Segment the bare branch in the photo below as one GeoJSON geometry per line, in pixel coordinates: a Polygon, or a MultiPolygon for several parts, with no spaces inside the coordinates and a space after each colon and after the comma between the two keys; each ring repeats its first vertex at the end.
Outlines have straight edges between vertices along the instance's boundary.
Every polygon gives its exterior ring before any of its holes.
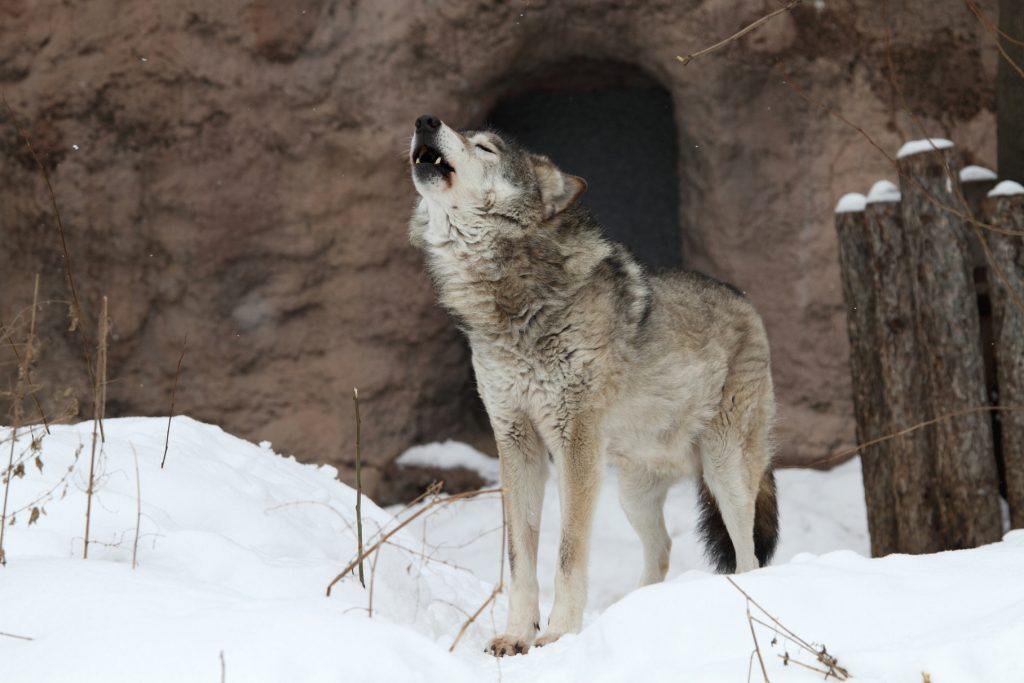
{"type": "Polygon", "coordinates": [[[717,50],[749,33],[778,15],[790,11],[803,0],[790,0],[787,4],[756,20],[730,36],[712,45],[697,52],[681,56],[677,55],[676,59],[684,65],[696,58],[717,50]]]}

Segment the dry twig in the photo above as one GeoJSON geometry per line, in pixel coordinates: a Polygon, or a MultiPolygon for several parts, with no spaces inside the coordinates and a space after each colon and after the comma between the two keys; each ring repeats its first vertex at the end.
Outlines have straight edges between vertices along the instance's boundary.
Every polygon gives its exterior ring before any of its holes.
{"type": "Polygon", "coordinates": [[[749,33],[776,16],[792,10],[797,5],[803,0],[790,0],[787,4],[756,20],[730,36],[714,44],[695,53],[688,54],[684,56],[677,55],[676,59],[684,65],[696,58],[717,50],[749,33]]]}
{"type": "Polygon", "coordinates": [[[186,351],[188,338],[186,334],[184,338],[180,355],[177,364],[171,395],[167,426],[165,436],[165,443],[160,466],[162,470],[165,464],[169,446],[169,435],[175,406],[176,392],[179,380],[182,362],[186,351]]]}
{"type": "Polygon", "coordinates": [[[0,565],[6,565],[6,556],[4,548],[4,537],[7,524],[7,514],[10,486],[15,473],[14,464],[14,456],[17,439],[17,432],[22,419],[22,403],[25,392],[31,390],[29,383],[29,371],[34,351],[34,342],[36,318],[36,308],[38,303],[39,277],[37,273],[35,281],[32,310],[25,351],[20,357],[19,368],[14,390],[13,401],[13,417],[11,429],[11,438],[8,464],[4,474],[4,490],[2,508],[0,515],[0,565]]]}
{"type": "Polygon", "coordinates": [[[838,680],[847,680],[850,676],[849,672],[843,667],[839,665],[838,659],[829,653],[823,644],[820,650],[793,632],[754,599],[734,581],[732,577],[726,576],[727,581],[747,599],[748,620],[755,622],[767,627],[775,633],[791,640],[816,658],[818,662],[825,666],[827,670],[825,673],[834,677],[838,680]],[[749,614],[749,607],[752,604],[773,623],[769,624],[749,614]]]}
{"type": "Polygon", "coordinates": [[[102,300],[101,315],[99,323],[99,343],[97,355],[97,366],[94,375],[95,380],[93,389],[94,399],[94,414],[87,493],[87,505],[85,519],[85,526],[83,552],[83,559],[87,559],[90,539],[90,533],[92,498],[94,490],[94,480],[97,434],[97,426],[100,422],[103,410],[102,403],[102,398],[104,394],[101,383],[105,382],[106,372],[106,351],[108,324],[108,300],[105,295],[102,300]]]}
{"type": "Polygon", "coordinates": [[[499,593],[503,591],[504,583],[505,560],[506,554],[507,522],[504,493],[504,489],[498,489],[501,494],[503,527],[502,538],[500,549],[500,568],[499,579],[493,590],[489,596],[480,606],[462,625],[450,647],[448,652],[453,652],[461,638],[470,625],[474,622],[487,606],[493,603],[499,593]]]}
{"type": "Polygon", "coordinates": [[[132,553],[132,569],[134,570],[137,566],[137,553],[141,520],[141,487],[137,453],[134,445],[131,445],[133,456],[137,494],[136,498],[137,508],[135,531],[132,553]]]}
{"type": "Polygon", "coordinates": [[[35,638],[4,632],[0,631],[0,636],[12,638],[22,640],[29,641],[33,641],[35,638]]]}
{"type": "MultiPolygon", "coordinates": [[[[361,482],[361,423],[359,405],[358,388],[353,388],[353,399],[355,419],[355,466],[356,488],[356,501],[357,549],[361,559],[363,554],[363,530],[361,510],[362,487],[361,482]]],[[[365,588],[363,560],[360,559],[358,567],[358,577],[361,585],[365,588]]],[[[377,563],[374,559],[374,568],[377,563]]]]}
{"type": "MultiPolygon", "coordinates": [[[[499,488],[492,488],[460,493],[444,498],[439,498],[432,501],[388,531],[379,536],[378,540],[354,559],[329,583],[326,589],[326,595],[330,597],[333,586],[352,571],[363,559],[376,550],[392,536],[420,516],[438,506],[445,506],[457,501],[489,494],[499,493],[503,490],[499,488]]],[[[428,493],[424,492],[415,502],[423,499],[428,493]]],[[[436,488],[432,486],[428,491],[436,488]]]]}
{"type": "MultiPolygon", "coordinates": [[[[20,126],[13,110],[7,101],[4,93],[0,90],[0,100],[13,126],[24,142],[27,150],[38,168],[46,186],[54,215],[64,261],[65,276],[71,295],[70,327],[71,331],[77,331],[82,347],[86,367],[91,383],[95,384],[94,371],[88,343],[82,322],[84,318],[73,274],[71,256],[67,245],[66,236],[62,220],[49,174],[35,151],[27,134],[20,126]]],[[[102,436],[103,426],[101,421],[100,430],[102,436]]]]}

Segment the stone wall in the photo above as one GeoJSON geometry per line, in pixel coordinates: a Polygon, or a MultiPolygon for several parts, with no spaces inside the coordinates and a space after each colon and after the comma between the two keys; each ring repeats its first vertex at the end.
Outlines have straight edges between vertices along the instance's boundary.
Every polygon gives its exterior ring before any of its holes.
{"type": "MultiPolygon", "coordinates": [[[[893,174],[886,161],[855,133],[799,97],[783,81],[783,68],[805,93],[840,110],[892,151],[904,137],[921,137],[908,116],[894,114],[899,91],[930,133],[956,139],[971,159],[993,166],[995,52],[989,37],[960,2],[889,1],[891,37],[876,0],[811,1],[721,51],[683,66],[675,58],[729,34],[763,14],[770,3],[731,0],[563,2],[233,1],[168,0],[164,2],[0,0],[0,85],[50,170],[62,211],[83,305],[94,321],[100,295],[109,294],[113,323],[108,415],[166,413],[175,364],[185,335],[189,341],[176,405],[182,411],[306,460],[336,463],[346,475],[351,458],[351,387],[362,393],[369,489],[383,494],[385,463],[413,442],[450,437],[486,443],[463,342],[436,306],[418,254],[406,243],[405,222],[414,197],[404,155],[414,117],[429,111],[456,125],[480,124],[499,100],[552,65],[583,59],[624,63],[641,69],[671,93],[679,132],[682,251],[691,265],[743,286],[763,313],[771,336],[780,406],[779,455],[789,463],[805,462],[851,441],[852,425],[844,318],[830,208],[840,192],[893,174]]],[[[67,326],[62,260],[44,186],[6,116],[0,126],[0,313],[5,321],[30,302],[32,276],[42,273],[44,345],[38,373],[45,405],[55,407],[68,386],[89,406],[79,343],[67,326]]],[[[995,1],[982,6],[995,17],[995,1]]]]}

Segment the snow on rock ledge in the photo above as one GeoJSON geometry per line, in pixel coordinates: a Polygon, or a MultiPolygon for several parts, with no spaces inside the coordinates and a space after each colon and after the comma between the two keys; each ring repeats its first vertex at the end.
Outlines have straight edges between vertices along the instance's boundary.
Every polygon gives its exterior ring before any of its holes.
{"type": "Polygon", "coordinates": [[[866,199],[866,203],[870,204],[875,203],[895,203],[901,201],[901,194],[899,189],[893,182],[886,180],[878,180],[871,188],[866,199]]]}
{"type": "Polygon", "coordinates": [[[991,170],[981,166],[975,165],[969,165],[960,170],[959,178],[962,183],[977,182],[993,181],[997,179],[996,173],[991,170]]]}
{"type": "Polygon", "coordinates": [[[404,452],[395,462],[400,466],[408,466],[450,468],[460,467],[473,471],[486,481],[492,483],[497,483],[500,477],[498,459],[486,455],[466,444],[449,440],[442,443],[433,443],[415,446],[404,452]]]}
{"type": "Polygon", "coordinates": [[[952,148],[954,144],[951,140],[939,138],[924,139],[908,141],[900,148],[897,154],[897,158],[900,159],[910,156],[939,149],[939,150],[952,148]]]}
{"type": "Polygon", "coordinates": [[[1004,197],[1024,194],[1024,186],[1017,182],[1012,180],[1004,180],[999,183],[988,193],[987,197],[1004,197]]]}
{"type": "Polygon", "coordinates": [[[839,214],[844,213],[851,213],[864,211],[866,204],[866,200],[865,196],[859,193],[849,193],[842,196],[836,205],[835,209],[835,213],[839,214]]]}

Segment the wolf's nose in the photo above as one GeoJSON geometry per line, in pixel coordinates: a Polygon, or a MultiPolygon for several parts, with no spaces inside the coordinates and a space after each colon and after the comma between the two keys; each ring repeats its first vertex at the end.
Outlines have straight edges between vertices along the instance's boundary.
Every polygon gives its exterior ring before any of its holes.
{"type": "Polygon", "coordinates": [[[427,131],[432,131],[438,129],[441,123],[439,119],[431,115],[423,115],[416,119],[415,125],[416,131],[420,132],[427,131]]]}

